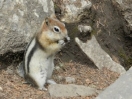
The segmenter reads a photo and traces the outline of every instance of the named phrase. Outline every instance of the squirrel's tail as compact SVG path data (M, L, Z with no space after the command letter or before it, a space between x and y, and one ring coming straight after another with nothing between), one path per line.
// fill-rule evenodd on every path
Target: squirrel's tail
M24 78L24 68L23 67L24 63L22 61L16 68L17 73L19 76Z

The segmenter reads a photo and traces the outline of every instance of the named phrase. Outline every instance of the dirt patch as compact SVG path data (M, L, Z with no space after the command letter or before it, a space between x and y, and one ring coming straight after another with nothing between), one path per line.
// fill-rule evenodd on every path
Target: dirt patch
M63 66L60 66L61 69L57 70L54 71L55 76L53 76L54 80L55 78L58 83L66 84L65 80L59 81L58 82L58 78L55 77L62 76L63 78L68 77L72 77L76 79L76 83L75 84L81 85L94 87L95 88L99 90L103 90L104 89L116 80L119 76L119 74L111 71L105 68L104 68L101 70L92 68L88 65L83 65L79 63L75 62L71 62L67 63L64 63Z
M76 79L76 81L74 84L89 86L97 89L102 91L105 88L115 81L119 76L117 73L113 72L110 71L104 68L105 69L100 70L92 68L91 68L87 65L83 65L79 63L75 62L71 62L67 63L60 63L63 64L63 68L62 66L59 70L54 70L53 77L53 78L57 83L62 84L67 84L64 78L67 77L72 77ZM20 77L16 74L15 67L13 66L8 66L8 68L0 71L0 99L66 99L68 98L52 98L50 97L48 92L46 91L41 91L33 87L28 84L22 84L23 81L24 83L24 79ZM93 99L97 96L95 95L96 96L85 97L81 97L81 96L69 98L68 99ZM59 80L58 78L60 76L64 79ZM48 86L49 85L45 86L48 87Z

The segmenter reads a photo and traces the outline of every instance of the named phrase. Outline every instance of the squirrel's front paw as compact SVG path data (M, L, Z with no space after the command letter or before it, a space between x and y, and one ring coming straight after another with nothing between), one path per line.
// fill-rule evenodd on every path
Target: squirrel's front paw
M65 44L65 41L63 40L59 40L58 43L59 44L62 46L66 45Z
M68 42L70 41L70 37L67 36L66 38Z
M40 88L42 87L38 88L40 90L47 91L47 88L44 87Z

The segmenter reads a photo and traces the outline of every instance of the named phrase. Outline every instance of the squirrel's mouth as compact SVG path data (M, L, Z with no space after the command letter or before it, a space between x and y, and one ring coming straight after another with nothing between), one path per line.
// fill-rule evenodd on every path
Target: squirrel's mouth
M70 41L70 37L66 36L68 37L66 37L63 39L65 43L68 43ZM57 40L56 43L57 43L61 40Z
M66 38L64 38L64 42L67 43L68 41L68 39Z

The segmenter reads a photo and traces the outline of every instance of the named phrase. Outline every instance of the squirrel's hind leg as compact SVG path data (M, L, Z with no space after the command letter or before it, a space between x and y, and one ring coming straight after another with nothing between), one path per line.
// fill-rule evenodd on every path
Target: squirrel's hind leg
M38 88L40 90L47 90L44 86L46 82L47 76L47 72L43 71L42 71L38 73L32 73L31 77L32 77L34 83Z
M48 79L47 82L49 84L57 84L54 80L50 79Z

